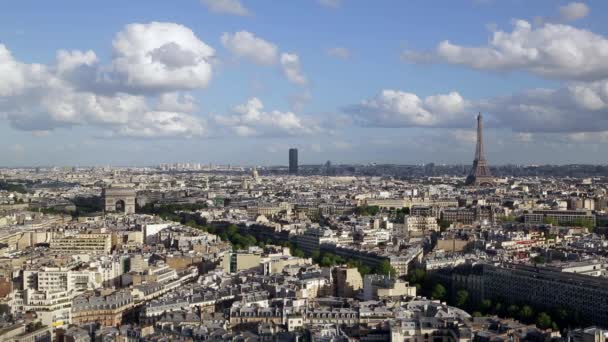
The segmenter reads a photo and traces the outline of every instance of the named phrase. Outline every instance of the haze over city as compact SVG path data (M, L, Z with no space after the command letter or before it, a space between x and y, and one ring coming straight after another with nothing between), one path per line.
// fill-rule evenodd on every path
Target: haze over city
M604 163L607 132L607 30L605 2L456 0L419 2L342 0L254 1L223 0L217 1L109 1L89 3L78 1L42 2L29 0L7 2L0 13L0 131L2 166L71 165L151 165L163 162L204 162L255 165L285 165L285 151L290 147L299 148L302 163L321 163L330 160L340 163L469 163L474 145L474 118L478 111L485 113L488 158L496 165L547 163Z

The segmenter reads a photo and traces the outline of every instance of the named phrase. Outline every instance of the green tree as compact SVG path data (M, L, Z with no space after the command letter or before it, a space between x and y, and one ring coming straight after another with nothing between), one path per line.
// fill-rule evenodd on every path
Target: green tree
M450 221L445 221L447 220L440 219L439 221L440 231L442 232L446 230L446 229L450 227L451 223Z
M408 280L410 283L417 284L423 284L426 279L427 275L424 269L416 268L411 271L408 276Z
M521 309L519 313L519 319L526 323L530 323L532 320L534 316L534 310L528 305L524 305Z
M319 264L322 266L327 267L332 265L332 260L328 256L324 256Z
M556 218L550 217L546 217L543 219L543 223L545 224L558 225L558 222Z
M480 305L480 309L482 312L487 314L491 309L492 307L492 301L489 299L485 299L481 301Z
M463 289L457 291L455 298L455 306L459 307L460 308L464 308L467 306L469 299L469 292Z
M499 316L504 316L504 310L505 312L504 305L500 302L496 302L494 306L494 313Z
M535 264L542 264L546 263L546 260L544 256L539 255L534 257L530 260Z
M292 256L303 258L305 257L305 253L301 250L296 248L292 254L294 255Z
M396 270L393 268L388 260L383 260L376 266L375 271L375 273L378 274L385 275L389 275L393 277L396 275Z
M436 284L433 288L432 293L431 295L433 299L441 300L445 299L447 292L446 288L441 284Z
M537 319L536 324L539 328L544 329L548 329L552 327L553 326L553 322L550 316L545 312L541 312L538 316Z
M507 309L507 313L509 317L514 318L519 314L520 309L518 305L512 304L514 305L510 305Z

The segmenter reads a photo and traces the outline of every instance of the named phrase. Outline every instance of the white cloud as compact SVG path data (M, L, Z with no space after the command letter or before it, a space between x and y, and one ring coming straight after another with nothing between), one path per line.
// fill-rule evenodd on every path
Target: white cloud
M589 14L589 8L586 4L579 2L573 2L559 8L559 11L561 19L567 21L575 21L585 17Z
M59 50L56 55L56 68L58 75L68 75L73 72L77 69L83 66L91 67L99 63L96 54L91 50L84 52L76 50L70 51L63 50Z
M481 70L525 70L545 77L587 81L604 79L608 77L608 64L604 62L608 57L608 40L604 37L587 30L581 29L566 25L547 23L538 28L533 28L531 24L523 20L515 20L513 32L495 31L488 45L477 47L467 47L454 44L446 40L440 43L433 53L410 53L403 57L413 62L440 60L451 64L462 65Z
M203 122L194 116L182 113L170 112L147 111L136 120L129 121L128 124L120 126L115 132L118 136L141 137L147 138L158 137L184 137L189 138L202 136L206 134L206 129Z
M251 15L251 13L247 8L243 6L240 0L201 0L202 4L203 4L212 12L224 14L229 14L233 15L246 16Z
M233 34L227 33L223 33L220 39L224 47L237 57L248 59L252 62L261 65L268 65L275 64L277 61L278 49L276 45L258 37L247 31L240 31Z
M342 1L340 0L318 0L319 4L320 4L323 6L331 8L336 8L340 7Z
M315 124L311 122L306 122L294 113L289 111L285 112L276 110L270 111L264 111L264 106L261 100L253 96L246 104L239 105L234 108L232 115L214 116L214 122L218 125L232 129L237 135L244 136L294 136L311 134L319 131L319 127Z
M177 92L169 93L162 94L159 98L156 110L160 111L171 112L179 112L190 113L195 112L198 108L195 100L193 96L189 94L181 94Z
M351 57L351 53L349 49L342 47L332 47L327 50L327 54L332 57L334 57L345 60L350 58Z
M381 127L426 127L469 128L474 125L474 113L481 112L485 114L484 119L488 127L509 129L516 132L525 133L539 132L552 133L600 132L608 130L608 80L588 83L573 83L559 89L534 89L513 95L472 101L464 99L461 95L455 92L447 94L429 96L423 99L414 94L395 90L385 90L376 96L345 108L345 112L350 115L355 123L362 126Z
M58 51L55 63L50 65L28 64L15 60L6 46L0 45L0 117L6 119L13 127L39 134L56 128L82 125L95 126L115 135L130 136L174 136L181 137L205 135L205 122L189 114L195 107L189 95L180 95L176 92L164 93L163 89L174 90L205 86L210 79L210 66L203 56L212 56L213 50L197 39L190 30L180 25L164 23L130 24L114 41L113 61L110 65L102 66L93 51ZM167 44L173 44L169 50L164 50Z
M4 45L0 44L0 97L5 96L9 96L17 94L26 88L43 83L46 77L47 71L43 65L37 64L25 64L18 61L13 57L11 52Z
M356 122L365 126L388 127L449 127L458 123L469 116L463 112L467 102L456 91L448 94L431 96L422 99L415 94L390 89L383 91L375 97L363 101L359 104L351 106L346 109L347 113L351 114Z
M147 24L128 24L123 31L119 32L113 42L113 54L112 69L118 76L123 84L136 91L157 91L162 92L183 89L192 89L206 87L212 77L212 68L211 61L214 56L214 49L198 39L194 33L188 28L179 24L154 22Z
M300 85L307 85L307 80L306 76L302 74L299 57L297 54L283 53L280 60L283 72L287 79L292 83Z

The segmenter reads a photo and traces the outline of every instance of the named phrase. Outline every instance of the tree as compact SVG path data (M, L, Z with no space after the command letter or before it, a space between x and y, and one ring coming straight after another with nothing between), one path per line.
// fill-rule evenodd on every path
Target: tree
M442 232L446 230L446 229L450 227L451 223L452 222L448 221L442 219L440 220L439 221L440 231Z
M551 318L546 312L542 312L538 315L537 319L536 324L539 328L544 329L548 329L552 327L553 323Z
M295 250L294 248L293 256L301 258L304 258L305 257L305 253L301 250L296 248Z
M441 284L436 284L433 288L432 293L431 295L433 299L443 300L445 297L447 292L445 287Z
M520 309L519 316L522 321L528 323L532 321L534 315L534 311L531 306L525 305Z
M326 255L324 256L323 256L321 260L320 265L326 267L332 266L334 265L334 261L330 256Z
M228 236L232 236L238 233L238 226L231 224L225 230L228 235Z
M514 304L512 305L510 305L507 309L507 313L509 317L513 318L517 316L520 310L519 306L518 306Z
M488 313L492 307L492 301L489 299L485 299L481 301L480 306L480 310L484 313Z
M378 274L385 275L389 275L393 278L396 274L396 270L393 268L388 260L382 260L376 267L375 269L375 273Z
M544 256L539 255L534 257L533 257L531 261L535 264L542 264L546 263L546 260Z
M410 283L417 284L422 284L425 280L427 275L426 274L425 270L420 268L416 268L411 271L408 276L408 280Z
M504 316L504 305L500 302L496 302L494 306L494 313L499 316L502 317Z
M546 224L548 224L556 226L558 225L558 222L556 218L552 217L546 217L543 219L543 223Z
M457 291L455 299L455 306L459 307L460 308L465 308L468 303L469 299L469 292L463 289L462 289L458 291Z

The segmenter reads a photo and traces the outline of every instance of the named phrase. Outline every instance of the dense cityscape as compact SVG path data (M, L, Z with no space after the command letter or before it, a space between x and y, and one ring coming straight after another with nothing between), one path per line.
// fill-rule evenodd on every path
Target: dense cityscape
M324 174L300 175L298 149L289 149L288 168L218 166L189 163L134 168L84 167L13 168L0 171L0 298L2 310L0 337L3 341L187 341L195 340L368 341L545 341L550 340L599 341L608 336L608 285L607 238L608 178L597 176L494 176L484 154L482 118L479 114L475 158L467 176L443 175L427 165L423 170L429 174L411 177L357 175L357 166L349 166L352 175L337 175L329 162L321 168Z
M0 8L0 342L185 342L208 341L280 342L608 342L608 19L607 0L179 0L53 0L8 0Z

